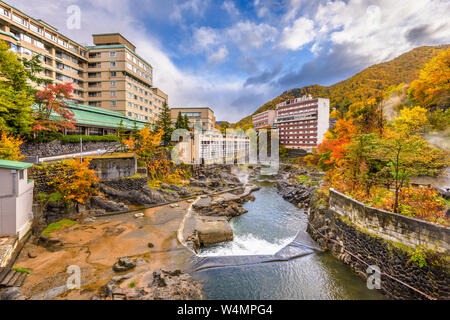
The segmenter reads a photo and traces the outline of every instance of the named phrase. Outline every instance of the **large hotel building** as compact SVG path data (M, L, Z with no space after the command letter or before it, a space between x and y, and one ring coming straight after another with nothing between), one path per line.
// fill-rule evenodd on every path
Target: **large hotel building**
M176 107L170 109L171 115L171 122L175 123L180 112L183 117L187 116L189 120L189 126L192 128L196 122L200 122L202 131L214 130L216 124L216 120L214 112L211 108L207 107Z
M0 0L0 39L6 41L12 49L20 56L29 59L33 56L39 54L44 70L41 76L50 79L55 83L72 82L74 88L73 97L71 102L116 111L131 119L146 122L152 122L156 120L164 103L168 103L168 97L163 91L153 86L153 67L136 53L136 47L119 33L93 35L93 46L83 46L59 33L57 29L42 20L35 19Z
M256 130L266 128L271 128L273 125L276 119L276 111L274 110L268 110L266 111L252 116L252 120L254 127Z
M323 140L325 134L329 128L329 119L330 105L328 99L318 98L313 98L310 96L303 96L303 97L285 101L276 106L276 117L273 123L269 123L277 128L279 134L280 144L292 149L301 149L310 150L316 148ZM258 114L253 116L253 119L260 119ZM253 123L258 130L258 122Z

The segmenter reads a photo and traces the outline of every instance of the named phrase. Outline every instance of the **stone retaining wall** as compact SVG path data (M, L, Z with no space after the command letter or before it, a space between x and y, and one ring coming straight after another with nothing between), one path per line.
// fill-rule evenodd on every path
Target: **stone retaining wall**
M381 291L390 299L427 299L426 295L436 299L449 299L450 295L448 257L448 252L444 248L448 248L448 229L422 221L371 208L331 189L330 196L329 209L321 205L316 195L312 195L307 231L319 245L329 250L333 255L347 264L362 278L367 279L369 275L367 271L368 266L378 266L382 273L395 277L398 281L381 274ZM419 243L423 246L440 249L431 251L426 249L415 247ZM422 292L424 295L406 286L400 282L405 283ZM435 240L439 239L440 243L436 246L431 239L426 237L431 237Z
M98 172L95 174L103 180L107 180L121 178L126 177L135 176L137 172L137 159L135 154L131 154L127 156L110 156L94 157L91 161L89 168Z
M354 224L381 238L403 244L411 247L422 246L432 250L443 252L448 252L450 249L450 230L446 227L434 224L421 220L370 207L363 204L330 188L330 197L329 208L338 214L346 217Z
M56 156L81 152L80 143L63 143L60 141L54 141L46 143L25 143L20 146L21 151L29 160L37 156L41 158L46 157ZM106 142L83 142L83 152L99 150L100 149L111 150L118 146L118 142L110 141Z
M144 188L143 187L147 185L147 179L146 177L140 178L130 177L128 178L123 178L115 179L107 181L102 181L101 183L107 186L120 191L142 190Z

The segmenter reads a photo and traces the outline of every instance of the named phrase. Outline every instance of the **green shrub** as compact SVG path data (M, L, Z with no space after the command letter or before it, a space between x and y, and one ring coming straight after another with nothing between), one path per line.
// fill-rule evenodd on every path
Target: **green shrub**
M79 143L81 138L83 142L110 142L119 141L119 138L115 135L94 136L80 135L69 135L67 136L63 136L60 141L63 143Z

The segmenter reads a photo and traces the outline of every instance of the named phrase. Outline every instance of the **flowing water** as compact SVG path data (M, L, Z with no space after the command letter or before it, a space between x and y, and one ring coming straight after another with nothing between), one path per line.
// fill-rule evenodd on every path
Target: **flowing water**
M307 213L282 199L277 193L273 183L261 182L262 189L254 193L257 201L245 203L244 207L249 213L233 219L231 223L234 234L234 241L203 249L194 260L195 268L194 277L203 284L207 299L240 299L244 300L263 299L384 299L378 291L367 289L365 281L351 272L350 268L329 254L321 252L306 232Z

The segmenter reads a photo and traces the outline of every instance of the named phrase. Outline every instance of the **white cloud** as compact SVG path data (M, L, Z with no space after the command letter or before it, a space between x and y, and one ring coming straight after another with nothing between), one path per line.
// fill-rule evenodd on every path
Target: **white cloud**
M183 20L183 15L186 14L192 14L202 16L204 13L209 3L209 0L189 0L182 2L175 5L172 13L170 16L171 19L180 22Z
M216 30L208 27L202 27L200 28L195 30L193 35L193 39L196 46L198 46L198 49L202 49L204 50L209 48L212 46L216 45L219 41L219 36Z
M294 21L293 26L288 26L284 28L281 41L279 46L292 50L296 50L301 49L305 45L309 43L314 40L316 33L314 29L314 23L313 21L303 17L301 17Z
M228 55L228 51L226 47L220 47L217 51L208 57L208 62L212 64L218 63L222 63L227 57Z
M234 3L235 2L229 1L224 1L222 8L226 10L229 14L233 16L237 16L239 15L239 11L236 7Z
M228 35L230 41L234 41L236 43L242 48L261 48L265 43L270 42L274 42L278 34L278 30L276 28L265 23L258 24L253 22L247 21L241 21L226 30L226 34Z
M314 19L316 24L320 27L317 38L319 42L328 40L337 45L348 45L352 47L352 51L357 55L368 57L368 63L378 63L393 58L415 47L419 44L429 44L448 43L450 39L450 26L447 21L450 10L450 2L438 0L392 1L384 0L372 1L350 0L347 4L341 1L328 3L319 6ZM415 43L411 39L413 35L408 38L408 34L411 30L425 25L428 30L432 31L425 35L423 39Z

